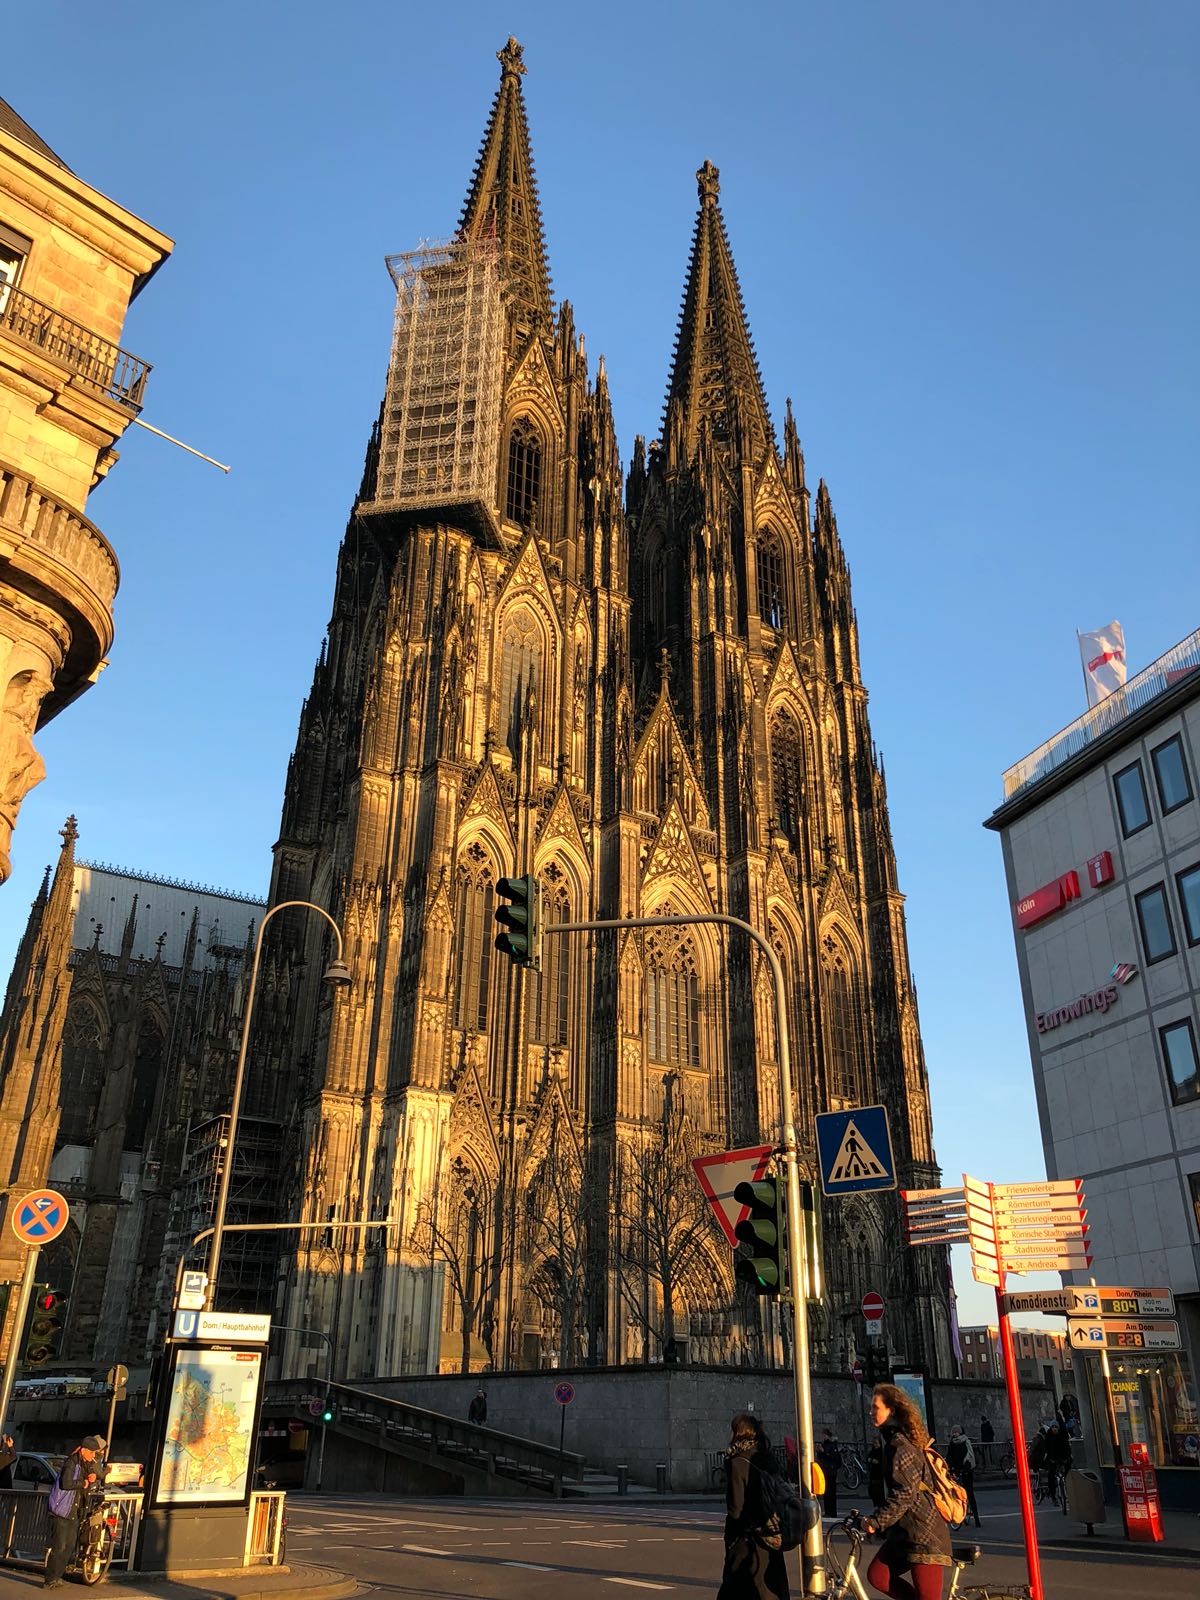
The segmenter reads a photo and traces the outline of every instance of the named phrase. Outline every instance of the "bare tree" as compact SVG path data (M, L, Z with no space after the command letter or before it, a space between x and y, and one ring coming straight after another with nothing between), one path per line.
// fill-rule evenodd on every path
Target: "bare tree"
M542 1294L557 1326L559 1364L568 1366L579 1359L586 1318L591 1212L595 1192L578 1160L568 1132L559 1128L556 1120L547 1152L524 1198L524 1249L528 1291Z
M495 1305L506 1261L512 1259L508 1231L499 1226L498 1188L494 1180L481 1180L463 1161L456 1160L451 1166L449 1183L434 1202L423 1202L418 1215L417 1234L421 1244L446 1264L446 1277L457 1309L461 1336L460 1373L470 1372L471 1340L476 1331L487 1352L489 1363L494 1366Z
M715 1223L690 1164L690 1141L686 1115L668 1081L662 1119L643 1146L622 1149L617 1180L620 1204L614 1228L618 1238L617 1273L621 1296L629 1314L642 1329L645 1350L657 1339L665 1352L675 1338L675 1314L689 1279L700 1268L707 1277Z

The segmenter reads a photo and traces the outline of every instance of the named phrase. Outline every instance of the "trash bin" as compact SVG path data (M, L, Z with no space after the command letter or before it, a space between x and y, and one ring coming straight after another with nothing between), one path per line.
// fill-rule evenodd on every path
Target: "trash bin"
M1095 1472L1085 1469L1072 1469L1066 1476L1066 1487L1068 1511L1071 1518L1086 1525L1090 1535L1093 1531L1093 1524L1106 1521L1103 1487L1100 1477Z
M667 1473L668 1471L666 1463L660 1463L655 1465L656 1487L656 1492L664 1495L667 1491Z
M617 1488L617 1494L622 1496L627 1494L628 1488L628 1464L618 1464L616 1468Z

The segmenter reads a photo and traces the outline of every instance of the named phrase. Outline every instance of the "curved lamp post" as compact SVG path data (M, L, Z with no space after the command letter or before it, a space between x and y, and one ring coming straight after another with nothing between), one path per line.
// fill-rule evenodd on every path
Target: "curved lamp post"
M208 1282L205 1295L206 1309L212 1310L216 1293L232 1170L244 1074L263 939L266 928L272 917L285 909L298 908L314 912L323 917L333 930L337 943L337 955L324 972L324 980L337 988L348 986L352 980L352 974L342 958L343 942L341 930L328 911L310 902L290 900L273 906L262 919L257 935L250 981L245 1003L239 1053L234 1081L224 1157L214 1215L213 1231L208 1264Z

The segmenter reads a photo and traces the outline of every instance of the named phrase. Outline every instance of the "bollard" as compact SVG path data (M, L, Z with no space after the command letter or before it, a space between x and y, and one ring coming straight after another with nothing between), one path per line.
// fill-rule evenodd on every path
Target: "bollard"
M627 1464L620 1464L616 1466L617 1489L617 1495L622 1496L627 1495L628 1477L628 1468Z
M664 1463L660 1463L655 1466L656 1480L656 1492L660 1494L665 1494L667 1489L667 1465Z

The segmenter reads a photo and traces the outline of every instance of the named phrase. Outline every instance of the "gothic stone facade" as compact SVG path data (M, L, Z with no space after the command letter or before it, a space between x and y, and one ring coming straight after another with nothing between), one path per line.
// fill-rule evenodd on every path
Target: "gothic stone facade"
M777 1048L767 967L742 941L711 926L547 939L540 977L518 971L491 949L498 877L532 870L544 885L546 921L725 912L767 933L785 969L801 1141L811 1157L816 1111L881 1101L889 1108L902 1186L936 1184L928 1092L882 768L871 740L848 570L827 488L811 495L790 405L781 448L770 419L721 212L717 169L705 163L661 441L637 447L623 485L602 359L593 377L568 303L553 307L516 44L510 41L458 235L404 279L388 393L338 561L333 612L289 769L270 898L316 900L342 921L354 986L339 998L320 986L326 935L317 917L282 925L272 950L288 999L258 1028L253 1070L291 1120L287 1144L300 1153L286 1205L312 1225L287 1263L282 1321L330 1329L347 1377L455 1368L643 1359L768 1360L781 1344L770 1314L735 1286L730 1252L696 1198L687 1156L778 1136ZM863 1334L857 1305L868 1286L886 1294L891 1349L949 1371L947 1277L934 1252L904 1252L894 1194L826 1205L826 1298L809 1313L816 1362L841 1366ZM418 323L483 261L457 340L474 363L447 404L446 341ZM420 457L434 412L491 476L403 465ZM499 338L486 328L489 258L498 280ZM378 1231L339 1233L335 1221L391 1218Z

